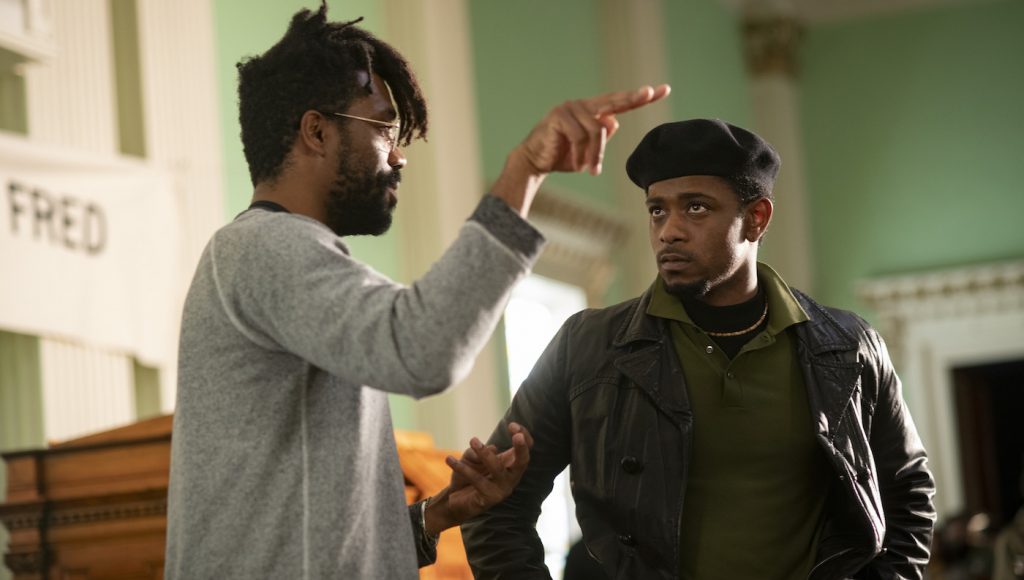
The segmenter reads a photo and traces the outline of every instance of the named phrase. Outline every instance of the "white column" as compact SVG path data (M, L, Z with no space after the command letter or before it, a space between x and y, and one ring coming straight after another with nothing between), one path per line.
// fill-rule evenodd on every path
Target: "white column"
M383 0L386 22L384 38L391 43L410 61L428 101L430 120L429 143L416 142L405 151L410 163L403 172L403 184L397 224L402 238L403 277L408 283L422 275L452 241L485 192L479 143L468 4L465 0L432 0L428 3L397 0ZM417 403L418 428L432 433L438 446L462 450L471 436L487 437L504 409L504 402L500 396L502 381L498 345L493 338L478 357L469 377L445 393Z
M629 180L624 168L626 159L645 134L657 125L671 120L671 107L668 99L631 112L622 118L620 130L609 144L603 171L613 177L617 194L617 204L626 235L615 261L621 273L623 290L626 296L636 296L646 290L657 274L648 236L648 220L643 204L643 192ZM612 90L626 90L649 84L657 84L669 81L662 0L645 0L630 2L615 0L603 0L601 4L605 52L602 56L606 65L608 85Z
M776 268L788 283L813 294L814 277L807 190L805 179L803 146L800 131L797 59L802 30L799 22L780 9L772 14L750 13L744 21L744 36L756 131L773 145L782 158L782 167L775 184L775 213L759 255L761 259Z
M224 187L219 115L217 110L213 10L210 0L177 0L173 2L141 1L137 2L142 93L147 158L173 175L178 209L177 219L181 225L180 283L175 304L159 306L180 312L185 293L201 253L213 232L224 223ZM162 407L166 411L173 410L176 380L176 362L160 369ZM168 337L169 360L176 361L177 337Z

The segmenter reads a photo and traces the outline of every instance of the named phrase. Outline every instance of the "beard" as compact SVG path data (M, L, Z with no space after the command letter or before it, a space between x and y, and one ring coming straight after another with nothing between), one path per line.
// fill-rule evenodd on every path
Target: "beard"
M337 175L328 193L326 212L326 224L337 236L356 235L370 235L377 236L387 232L392 223L394 209L397 203L396 198L388 194L388 189L396 189L401 180L400 169L394 169L388 172L369 173L360 171L356 163L350 161L345 155L340 159Z
M711 282L707 279L701 279L696 281L687 283L678 283L670 284L665 280L666 291L671 295L682 300L690 300L701 299L707 295L711 289Z

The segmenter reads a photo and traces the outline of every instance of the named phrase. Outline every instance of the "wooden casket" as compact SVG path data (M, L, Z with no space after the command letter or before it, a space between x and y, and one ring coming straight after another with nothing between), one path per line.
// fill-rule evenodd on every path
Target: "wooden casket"
M11 535L4 561L16 580L38 580L161 579L163 570L172 415L167 415L44 448L2 454L7 468L7 495L0 507L0 521ZM406 498L410 503L434 494L447 484L450 472L443 460L448 452L434 448L430 435L396 431L399 455L406 482ZM449 530L442 534L438 564L421 570L421 579L438 580L472 579L458 529Z

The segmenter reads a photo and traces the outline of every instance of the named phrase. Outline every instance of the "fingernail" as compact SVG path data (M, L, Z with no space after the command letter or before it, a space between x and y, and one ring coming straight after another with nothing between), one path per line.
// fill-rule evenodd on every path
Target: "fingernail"
M473 437L470 442L471 446L475 449L479 449L482 445L478 438L474 437Z
M603 166L600 162L596 167L596 171L595 175L600 175L602 171L603 167Z
M449 455L450 456L446 456L445 461L448 466L453 467L458 463L456 459L453 457Z

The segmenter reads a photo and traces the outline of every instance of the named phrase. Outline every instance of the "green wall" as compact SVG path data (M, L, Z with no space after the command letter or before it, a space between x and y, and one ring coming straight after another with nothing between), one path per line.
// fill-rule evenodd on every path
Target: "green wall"
M260 54L277 42L284 33L293 14L304 7L315 9L320 2L295 0L215 0L214 9L218 103L221 120L225 177L226 216L228 221L247 207L251 199L252 187L242 150L237 105L237 80L236 63L244 57ZM400 236L402 213L400 204L395 225L388 234L378 237L353 237L345 239L354 255L394 279L401 279ZM362 16L366 19L360 25L383 37L383 13L377 0L348 0L329 2L328 18L337 22ZM392 397L392 414L396 427L410 429L416 426L413 402L406 398Z
M740 126L752 127L752 114L739 25L734 15L717 0L668 0L664 2L667 58L673 91L670 97L675 120L698 117L723 119Z
M483 167L486 183L492 183L500 173L507 155L550 109L568 99L580 98L630 87L610 87L606 82L602 59L600 4L598 0L522 0L514 2L469 1L470 20ZM584 174L552 174L544 184L559 189L574 199L599 206L615 207L612 167L606 167L604 175L596 177Z
M1024 2L1008 1L911 13L894 17L811 29L803 48L802 119L808 174L817 287L820 299L838 306L864 308L856 300L854 283L868 277L1024 256L1024 196L1021 192L1021 162L1024 151L1024 34Z

